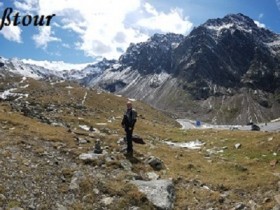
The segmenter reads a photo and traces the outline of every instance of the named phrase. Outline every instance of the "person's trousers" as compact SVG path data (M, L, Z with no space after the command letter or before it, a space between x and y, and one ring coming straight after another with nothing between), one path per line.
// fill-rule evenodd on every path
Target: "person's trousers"
M127 153L132 153L133 151L132 136L133 130L126 129L126 133L127 147Z

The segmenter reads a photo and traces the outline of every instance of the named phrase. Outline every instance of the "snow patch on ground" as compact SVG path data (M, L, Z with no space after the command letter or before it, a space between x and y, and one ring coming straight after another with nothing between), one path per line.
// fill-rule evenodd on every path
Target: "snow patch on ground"
M25 85L20 87L20 88L25 89L29 87L29 84L27 84Z
M280 122L280 118L276 118L278 119L271 120L271 122Z
M27 98L28 96L28 94L16 93L14 93L12 92L17 90L16 88L12 88L10 89L3 91L5 92L0 93L0 98L4 100L8 99L10 97L19 97L16 99L19 99L25 97Z
M90 129L90 127L86 125L79 125L80 128L84 130L89 131Z
M20 82L20 83L24 83L22 82L26 81L27 78L25 77L24 76Z
M196 140L194 141L186 142L182 143L177 143L169 141L166 141L165 143L172 146L177 147L192 149L200 149L205 143L202 142L198 140Z
M83 106L87 97L87 93L86 91L83 99L82 104Z

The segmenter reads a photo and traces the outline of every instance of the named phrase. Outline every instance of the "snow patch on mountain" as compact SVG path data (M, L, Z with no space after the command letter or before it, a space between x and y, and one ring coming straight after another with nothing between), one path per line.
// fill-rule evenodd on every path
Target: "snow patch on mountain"
M7 60L6 65L7 63L10 67L10 70L12 73L19 74L25 77L30 77L35 79L39 79L43 77L39 76L33 68L32 66L28 65L21 65L23 64L20 60L16 59L10 59L12 60Z
M25 59L21 60L17 58L7 59L0 56L0 69L17 74L25 77L29 77L34 79L38 79L49 78L55 77L59 79L74 80L78 81L89 76L97 76L101 74L106 66L106 61L101 61L97 63L91 64L87 63L81 64L73 64L65 63L61 61L57 62L58 61L37 61L29 59Z
M61 73L59 72L50 70L36 65L28 64L23 63L22 60L16 58L8 59L1 57L0 58L0 63L2 63L1 69L12 73L20 75L26 77L28 77L36 79L41 79L46 77L53 76L62 77Z
M255 20L254 23L260 28L266 28L265 24L261 23L260 22Z
M276 40L272 41L274 42L267 43L268 46L280 46L280 39Z
M239 24L231 23L227 23L229 24L217 25L212 25L206 26L208 29L213 30L217 33L218 36L222 34L221 33L225 30L230 30L231 34L232 33L236 30L243 31L247 33L252 33L252 29L249 29Z
M221 31L223 29L231 29L229 28L233 27L234 24L232 23L228 24L214 26L214 25L207 26L207 28L212 30Z
M269 48L270 52L275 56L278 56L280 51L280 38L279 38L277 39L276 39L271 42L263 43L266 44Z

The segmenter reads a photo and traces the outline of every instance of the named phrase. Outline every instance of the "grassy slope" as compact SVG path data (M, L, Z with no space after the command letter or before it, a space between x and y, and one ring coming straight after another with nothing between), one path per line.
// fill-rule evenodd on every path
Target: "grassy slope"
M187 207L194 209L205 208L209 205L222 209L226 206L234 206L239 202L247 203L252 200L261 205L261 209L269 209L275 205L273 195L277 194L279 178L273 173L280 173L279 165L271 166L271 161L280 159L272 153L280 153L280 133L274 133L233 131L198 130L184 131L179 129L178 124L168 117L140 102L135 102L134 106L140 116L134 131L146 139L147 145L135 145L136 157L141 161L133 165L133 170L136 174L153 170L140 159L151 155L161 158L168 169L157 172L162 178L173 178L176 184L176 196L175 209L182 209ZM87 90L72 84L74 89L64 88L70 84L61 83L51 86L43 82L28 80L30 86L22 91L30 94L28 101L47 107L53 103L61 112L47 113L52 119L56 119L69 125L69 127L77 132L84 132L78 129L78 125L85 124L103 130L109 127L110 133L100 136L103 146L109 146L110 151L118 151L117 141L124 133L120 126L121 119L125 106L126 98L120 97L105 93L100 94L95 90ZM22 141L28 141L28 139L38 139L49 142L66 144L64 150L75 156L92 149L94 142L78 147L75 138L75 134L67 132L68 128L51 126L25 116L17 112L12 112L8 102L1 102L0 107L1 136L0 148L5 148L11 145L20 145ZM137 193L136 189L122 184L124 176L119 175L116 179L109 180L105 185L105 194L119 195L123 198L115 205L121 208L131 202L149 209L148 204L143 202L143 195ZM198 139L206 143L200 151L177 148L173 148L164 144L164 140L171 140L179 142L191 141ZM223 153L209 155L206 149L221 148L226 147ZM87 92L84 109L72 107L82 103L85 92ZM39 153L43 148L33 140L34 150ZM118 163L108 164L108 170L118 169ZM82 203L72 205L72 209L83 209ZM237 142L243 144L239 150L234 147ZM84 184L83 188L88 192L91 185ZM208 186L211 190L203 189L203 185ZM230 192L225 199L222 195ZM99 125L95 123L107 123L107 125ZM122 159L122 155L118 155L118 160ZM267 202L263 202L264 198L268 198ZM5 195L5 189L2 185L3 191ZM107 122L112 119L112 123Z

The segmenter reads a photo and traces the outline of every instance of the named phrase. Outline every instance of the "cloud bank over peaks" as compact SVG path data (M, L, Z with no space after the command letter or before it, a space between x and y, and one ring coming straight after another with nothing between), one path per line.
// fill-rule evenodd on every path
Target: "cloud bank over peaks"
M44 15L56 14L55 21L51 27L42 27L38 29L36 34L32 37L36 46L45 49L47 48L50 42L57 42L57 44L73 46L74 50L82 50L86 56L95 57L105 57L109 59L115 58L116 59L126 50L130 43L135 43L145 41L155 33L166 33L170 32L183 34L187 34L192 29L193 25L189 19L183 15L183 11L179 8L171 8L168 12L160 11L145 0L124 0L120 1L104 0L95 0L88 3L82 3L78 0L14 0L14 5L17 10L34 14L46 14ZM74 43L67 43L67 39L63 36L70 33L76 37Z
M92 63L74 64L66 63L62 61L48 61L44 60L42 61L38 61L30 59L22 59L21 61L26 64L30 64L35 65L46 68L51 70L58 71L68 70L68 71L73 69L77 70L81 70L87 66L88 65L92 64Z

